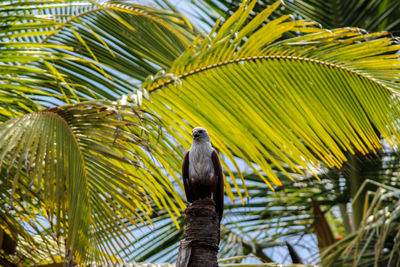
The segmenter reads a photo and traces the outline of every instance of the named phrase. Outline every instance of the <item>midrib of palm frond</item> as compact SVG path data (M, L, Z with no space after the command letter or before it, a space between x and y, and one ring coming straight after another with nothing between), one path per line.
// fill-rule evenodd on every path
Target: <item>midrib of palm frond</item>
M341 65L322 60L311 58L300 57L296 56L272 55L264 55L260 56L254 55L256 56L251 56L233 59L228 60L221 62L210 64L206 66L200 67L189 72L178 75L175 79L158 80L158 84L152 86L152 87L146 90L150 93L167 86L173 83L182 82L182 80L192 75L195 75L199 73L217 68L223 66L233 64L239 64L243 62L252 61L273 60L273 59L304 62L309 62L330 67L337 68L356 75L361 78L369 80L377 84L391 93L399 93L388 86L382 81L358 71L348 67Z

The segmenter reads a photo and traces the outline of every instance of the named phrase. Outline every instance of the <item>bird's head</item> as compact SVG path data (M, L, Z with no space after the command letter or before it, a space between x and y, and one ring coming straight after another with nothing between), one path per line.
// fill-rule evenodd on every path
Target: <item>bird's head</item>
M207 130L201 127L196 127L192 130L193 136L193 141L196 142L210 142L209 134L208 134Z

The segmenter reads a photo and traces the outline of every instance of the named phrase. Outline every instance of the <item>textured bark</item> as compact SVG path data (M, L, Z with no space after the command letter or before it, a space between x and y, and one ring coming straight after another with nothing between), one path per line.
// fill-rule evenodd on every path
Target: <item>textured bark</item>
M214 203L211 199L208 198L194 201L192 205L189 205L185 211L186 219L186 224L185 231L186 239L181 242L181 246L179 250L178 258L176 266L179 267L213 267L218 266L217 261L219 238L219 222Z

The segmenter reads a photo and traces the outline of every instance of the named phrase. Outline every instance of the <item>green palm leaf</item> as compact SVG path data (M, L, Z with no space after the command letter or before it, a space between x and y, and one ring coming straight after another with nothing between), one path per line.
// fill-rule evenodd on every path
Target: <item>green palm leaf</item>
M115 261L121 258L115 251L126 246L134 238L132 231L125 232L127 228L126 223L130 224L149 219L148 214L152 212L148 201L152 198L158 208L165 208L171 216L178 215L177 205L182 206L182 201L173 193L170 182L156 169L148 151L152 148L147 143L145 123L152 123L141 110L135 110L130 107L120 107L107 104L92 102L49 109L15 118L0 125L0 138L1 142L0 159L2 170L1 180L9 186L2 186L3 195L9 195L9 201L3 202L4 207L9 206L14 211L0 223L9 229L17 240L21 238L25 240L27 246L34 247L36 243L26 235L18 236L15 227L23 228L26 223L40 235L53 234L57 240L57 244L65 242L66 250L70 249L77 262L92 260L106 259ZM21 221L19 225L15 220L16 215ZM168 196L165 189L173 194Z
M371 31L379 31L383 30L392 31L398 28L400 24L399 16L400 4L398 1L389 1L385 0L369 1L365 0L361 1L315 1L301 0L299 1L287 2L287 6L292 10L305 17L316 21L322 24L323 27L332 28L351 26L359 27Z
M187 149L190 144L190 128L196 125L203 125L209 130L214 146L235 165L234 155L243 159L263 178L256 165L260 166L268 178L267 183L282 184L271 167L281 165L276 158L301 173L297 166L312 171L320 166L318 160L322 159L328 167L341 166L346 159L346 153L360 152L364 154L381 149L378 132L392 145L396 144L398 132L395 121L398 116L397 82L398 62L396 52L400 47L382 34L364 34L355 29L340 29L332 31L321 31L302 21L287 21L288 17L283 17L261 26L266 17L277 7L278 3L265 10L247 24L243 25L255 2L244 4L232 17L223 24L215 35L210 34L206 40L195 42L175 63L169 72L177 78L162 79L143 85L150 93L150 100L143 104L157 114L169 125L169 132ZM277 42L281 35L289 31L312 32L307 35ZM280 166L280 171L287 172ZM230 170L225 164L225 169Z
M399 204L400 192L398 188L387 185L367 179L359 191L360 193L367 185L373 185L377 187L376 190L368 192L368 199L366 202L366 208L362 223L359 229L339 242L327 248L321 255L324 266L397 266L400 262L400 256L398 248L400 243L399 234L399 219L400 213ZM391 179L398 184L398 177Z
M65 26L58 29L58 32L47 37L44 42L48 44L59 45L64 45L77 48L73 51L62 51L68 53L72 56L87 59L87 64L78 63L66 60L55 62L54 66L60 73L69 77L69 82L80 85L74 89L82 99L100 98L115 99L130 92L139 86L149 75L153 75L162 68L169 68L173 62L185 49L193 39L191 27L181 15L148 7L126 3L115 4L106 2L100 6L92 5L90 11L82 12L74 15L69 21L70 27Z
M15 82L37 88L39 83L42 83L39 91L30 90L30 98L37 99L45 106L50 106L97 98L116 99L138 87L150 75L154 74L162 68L168 68L192 41L193 37L191 26L182 15L169 11L126 3L109 3L95 4L91 2L73 1L53 2L55 1L27 2L16 1L0 7L0 12L4 25L0 41L4 43L2 53L5 65L0 67L4 74L19 72L19 77L8 78L7 83ZM54 82L54 78L49 76L55 76L60 82ZM25 64L17 67L17 62ZM14 65L12 70L10 65Z
M399 17L400 3L395 0L377 0L371 1L367 0L355 1L347 1L325 0L321 1L311 0L295 0L293 1L283 1L283 5L274 12L273 19L277 18L285 14L290 14L298 18L310 19L319 23L322 27L330 29L344 27L358 27L372 32L385 30L390 31L397 35L400 23ZM232 0L228 1L224 0L205 0L203 1L190 1L190 3L198 8L202 11L200 17L204 21L212 21L211 28L218 17L222 17L227 20L240 6L243 1L237 0ZM269 5L273 4L276 1L266 0L256 4L253 15L251 13L251 18L261 12Z
M32 14L39 11L34 8L38 8L38 3L15 2L0 5L0 14L2 26L0 34L0 121L5 121L10 118L37 111L42 107L41 102L44 104L50 99L55 98L57 102L65 98L61 95L55 95L54 92L44 89L49 84L56 86L62 81L50 72L46 66L37 67L33 65L39 62L66 59L73 59L69 55L44 50L53 48L68 50L74 49L65 45L45 44L35 43L36 39L51 32L48 28L53 28L60 27L64 23Z

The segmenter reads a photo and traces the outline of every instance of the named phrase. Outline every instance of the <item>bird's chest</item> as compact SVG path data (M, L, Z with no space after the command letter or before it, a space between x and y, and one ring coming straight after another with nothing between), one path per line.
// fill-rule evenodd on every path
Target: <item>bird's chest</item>
M189 158L189 179L192 181L201 182L201 181L205 182L209 182L211 179L215 179L215 174L211 155L212 155L212 147L203 147L199 146L197 147L192 147L190 151Z

